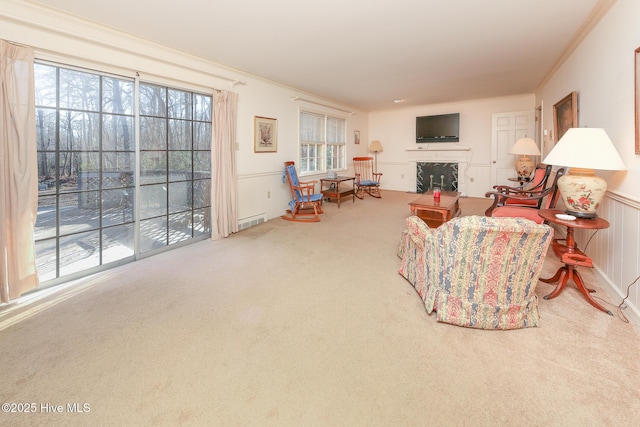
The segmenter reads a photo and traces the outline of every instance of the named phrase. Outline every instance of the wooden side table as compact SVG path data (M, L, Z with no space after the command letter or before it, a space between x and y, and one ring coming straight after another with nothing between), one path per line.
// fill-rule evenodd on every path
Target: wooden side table
M563 214L563 211L550 209L543 209L538 212L540 217L549 222L567 227L567 232L566 239L554 239L552 243L552 249L555 255L560 259L564 266L558 269L553 277L546 279L539 279L543 282L548 283L553 283L558 282L555 289L549 294L543 297L546 300L554 298L562 292L569 280L573 280L578 289L592 306L608 314L613 316L612 312L606 309L592 298L590 294L596 291L586 287L577 267L587 267L592 268L593 264L591 259L577 247L575 240L574 231L576 228L596 230L599 229L605 229L609 227L609 222L599 217L592 219L577 218L574 220L565 220L557 218L555 214Z
M355 177L338 176L335 178L324 178L320 179L320 189L325 198L330 199L336 199L338 204L338 209L340 206L341 197L352 195L353 202L355 202ZM341 187L340 184L349 180L353 181L351 187ZM324 190L325 184L329 184L329 188Z
M461 211L459 205L459 198L461 193L452 191L442 191L439 199L435 199L433 195L433 190L429 190L417 199L409 203L411 211L411 215L419 216L430 228L435 228L457 216L461 216Z

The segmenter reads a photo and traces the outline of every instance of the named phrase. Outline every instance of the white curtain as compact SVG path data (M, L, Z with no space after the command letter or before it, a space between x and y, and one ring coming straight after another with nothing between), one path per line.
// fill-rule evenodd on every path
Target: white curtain
M34 57L33 48L18 46L4 40L0 40L0 210L0 301L5 303L38 286L38 281L35 260L34 230L37 212L38 173L37 166L33 61Z
M237 93L222 91L215 91L213 98L214 103L212 149L212 239L216 240L238 231L237 198L237 179L235 153L236 135Z

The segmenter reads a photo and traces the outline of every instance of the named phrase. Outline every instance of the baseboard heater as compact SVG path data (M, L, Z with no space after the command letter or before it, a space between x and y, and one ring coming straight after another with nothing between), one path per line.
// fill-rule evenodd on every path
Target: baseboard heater
M260 214L249 217L243 218L238 221L238 229L239 231L265 222L266 220L266 216L265 212Z

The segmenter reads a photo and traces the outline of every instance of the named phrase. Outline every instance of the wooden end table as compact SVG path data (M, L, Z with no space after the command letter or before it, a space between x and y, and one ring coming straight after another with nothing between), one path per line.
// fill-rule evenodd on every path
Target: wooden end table
M324 178L320 179L320 189L325 198L329 200L336 199L338 204L338 209L340 206L341 197L352 195L353 202L355 202L355 177L338 176L335 178ZM341 187L340 184L349 180L353 181L351 187ZM329 184L328 189L324 190L325 184Z
M459 198L461 193L452 191L441 191L440 201L434 199L432 190L429 190L417 199L409 203L411 210L411 214L420 217L430 228L435 228L448 221L452 218L461 215L461 211L459 207Z
M559 295L566 286L569 280L573 280L577 288L592 306L608 314L613 316L612 312L606 309L592 298L590 294L596 291L586 287L577 267L587 267L592 268L593 264L591 259L577 247L575 240L574 232L575 228L595 230L600 229L605 229L609 227L609 222L599 217L592 219L577 218L574 220L565 220L557 218L555 214L563 214L563 211L550 209L543 209L538 212L540 217L549 222L567 227L566 239L554 239L552 243L552 249L556 255L565 266L560 267L553 277L546 279L539 279L543 282L548 283L553 283L558 282L555 289L550 293L542 298L546 300L554 298Z

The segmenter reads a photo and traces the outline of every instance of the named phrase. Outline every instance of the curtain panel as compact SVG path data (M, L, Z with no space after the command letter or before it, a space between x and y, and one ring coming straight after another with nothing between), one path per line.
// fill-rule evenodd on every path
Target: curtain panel
M38 286L35 258L34 229L37 215L38 185L35 116L34 77L34 54L32 48L16 45L4 40L0 40L0 199L0 302L5 303Z
M212 144L212 239L217 240L238 231L237 198L237 177L235 153L237 110L237 93L225 91L215 91L213 96L214 108Z

